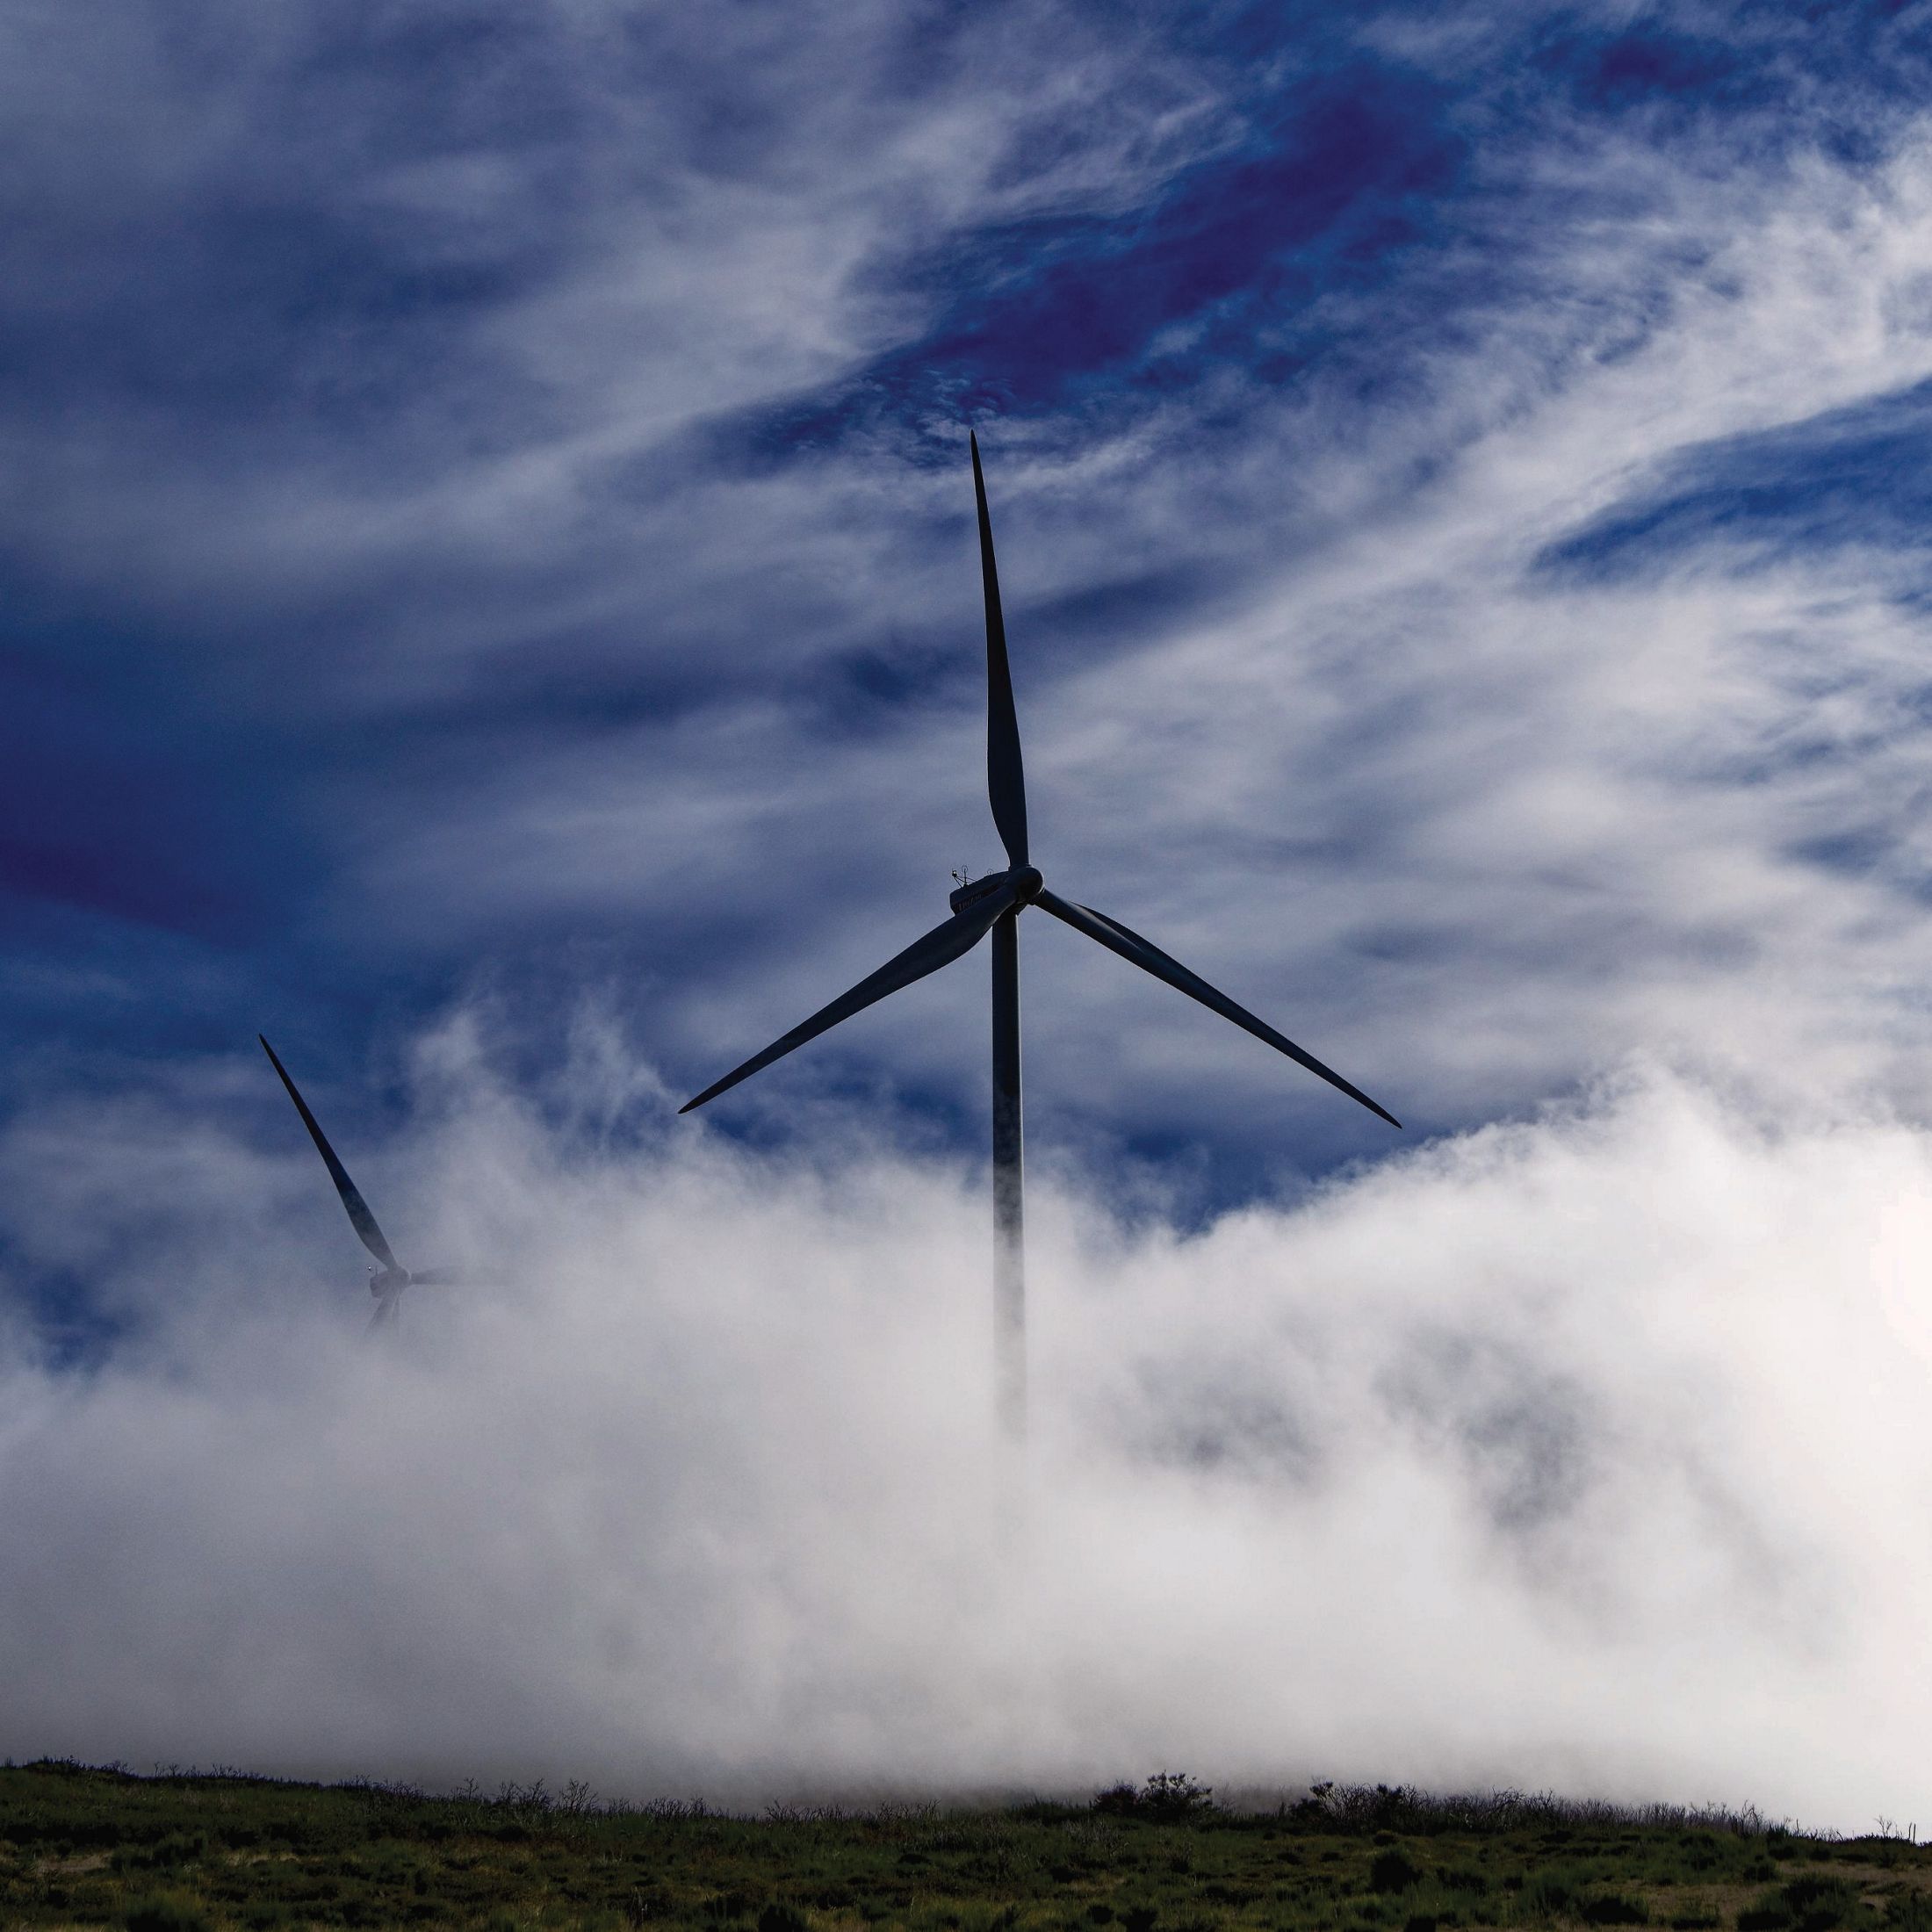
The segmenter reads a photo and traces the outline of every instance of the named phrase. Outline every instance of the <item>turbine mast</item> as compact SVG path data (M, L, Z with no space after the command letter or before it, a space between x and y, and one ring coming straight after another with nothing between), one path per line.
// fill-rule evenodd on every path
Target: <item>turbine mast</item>
M992 1186L994 1216L995 1359L998 1415L1005 1435L1016 1446L1025 1442L1027 1418L1027 1373L1023 1232L1023 1140L1018 927L1018 907L1004 912L991 929L992 1078Z
M987 777L991 811L1009 862L1006 871L971 882L962 876L949 900L952 916L862 981L685 1104L686 1114L854 1014L962 957L984 938L991 938L991 1143L994 1221L994 1366L998 1421L1008 1443L1018 1447L1026 1438L1027 1402L1023 1240L1023 1152L1018 916L1031 903L1251 1034L1390 1122L1400 1124L1368 1096L1153 944L1116 920L1049 892L1029 857L1023 768L990 519L977 435L970 436L985 610L988 676Z

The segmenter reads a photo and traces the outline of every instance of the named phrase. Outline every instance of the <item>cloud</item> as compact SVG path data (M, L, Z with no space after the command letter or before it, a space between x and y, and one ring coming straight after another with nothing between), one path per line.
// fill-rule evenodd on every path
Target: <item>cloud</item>
M1766 541L1753 489L1800 426L1910 392L1932 363L1916 290L1927 210L1923 153L1908 143L1878 173L1803 155L1730 181L1715 174L1725 138L1685 177L1619 132L1536 162L1551 198L1611 182L1622 202L1503 267L1500 293L1460 311L1473 341L1428 342L1387 405L1364 407L1347 363L1283 392L1229 365L1213 378L1245 415L1240 433L1201 437L1198 397L1150 407L1070 447L1052 423L1004 422L989 445L1042 854L1054 880L1145 929L1374 1091L1399 1086L1417 1119L1449 1124L1521 1108L1634 1048L1688 1043L1907 1093L1922 1072L1906 984L1920 920L1910 849L1878 868L1834 860L1914 838L1921 570L1905 516L1865 521L1866 542ZM857 977L927 923L946 863L988 862L972 676L973 573L959 476L867 436L795 471L717 487L764 523L790 505L817 542L835 501L834 569L882 601L886 644L832 660L806 641L824 604L786 624L804 667L762 667L754 642L701 702L666 705L504 767L454 816L403 787L363 878L398 931L452 919L481 941L517 916L563 926L641 921L667 991L652 1020L683 1034L693 1085ZM1169 1020L1128 975L1046 938L1028 955L1066 1132L1150 1133L1156 1120L1252 1163L1258 1137L1215 1126L1235 1117L1331 1159L1373 1144L1234 1039ZM818 1049L841 1074L884 1063L911 1092L955 1094L977 1074L977 993L933 987L919 1019L881 1016ZM1721 447L1723 523L1673 509L1677 542L1632 550L1614 580L1547 567L1598 527L1623 530L1685 497L1673 478ZM894 514L864 472L883 465L950 551L855 543L859 527ZM1414 291L1385 290L1374 326L1410 327Z
M1844 1823L1910 1813L1906 1633L1922 1626L1921 1334L1927 606L1913 439L1932 371L1932 179L1909 12L1787 23L1754 9L1401 9L1307 31L1059 5L651 17L623 4L234 15L189 33L130 3L19 29L4 73L19 197L0 245L0 567L10 597L0 866L11 934L0 1252L8 1272L0 1529L47 1561L7 1582L12 1734L60 1750L443 1776L590 1772L624 1789L1099 1779L1178 1757L1221 1779L1324 1774L1739 1797ZM1410 1121L1417 1147L1048 920L1024 928L1038 1232L1039 1494L1014 1531L989 1476L982 1360L984 983L971 963L926 983L747 1085L696 1139L665 1111L938 919L948 867L988 865L966 420L984 429L1040 854L1053 884L1143 929ZM541 1293L422 1308L399 1354L351 1349L313 1261L345 1236L248 1037L261 1025L378 1159L351 1162L426 1258L500 1252ZM499 1015L481 1034L415 1037L456 991Z
M24 252L9 283L12 474L0 552L24 616L8 689L31 738L8 766L6 872L33 958L5 986L22 1030L102 1057L210 1052L290 1012L342 1063L383 1013L402 1028L479 977L629 979L660 1061L694 1089L934 922L950 865L987 863L963 417L983 418L1042 847L1054 883L1128 919L1424 1128L1517 1114L1632 1050L1692 1043L1907 1095L1924 1071L1909 983L1918 927L1915 541L1908 484L1860 523L1902 429L1854 430L1928 378L1925 155L1891 28L1867 18L1800 35L1714 7L1671 32L1625 10L1407 14L1249 44L1150 12L1124 25L1042 4L952 21L883 9L696 28L609 5L445 16L407 6L352 29L299 9L205 40L160 32L139 7L109 8L88 45L42 39L12 72L35 206L63 247ZM1027 951L1042 1128L1077 1146L1205 1146L1222 1200L1380 1145L1343 1107L1060 934ZM975 1131L979 998L951 975L771 1078L878 1085ZM1860 450L1843 489L1819 494L1818 451ZM1551 568L1610 531L1617 571ZM125 130L73 152L97 115Z
M350 1162L406 1261L487 1254L525 1286L460 1297L416 1290L396 1350L358 1345L355 1248L310 1154L168 1136L166 1121L17 1124L0 1159L9 1216L40 1245L82 1227L131 1321L119 1344L84 1371L54 1371L12 1337L0 1412L0 1537L27 1555L0 1580L0 1712L13 1750L422 1778L584 1776L630 1794L1079 1788L1168 1763L1232 1784L1330 1776L1742 1801L1849 1828L1912 1813L1928 1718L1912 1665L1931 1602L1924 1280L1932 1255L1932 1147L1920 1129L1820 1110L1801 1120L1653 1065L1528 1124L1481 1130L1333 1183L1293 1208L1263 1203L1179 1236L1157 1218L1121 1219L1070 1177L1037 1187L1030 1261L1034 1436L1022 1471L992 1441L984 1201L958 1167L846 1138L814 1163L666 1131L652 1078L592 1022L572 1073L516 1101L487 1071L498 1042L459 1025L419 1054L415 1119L379 1159Z
M1813 555L1834 547L1850 548L1882 573L1893 554L1913 555L1926 491L1921 427L1928 400L1924 384L1915 384L1900 393L1879 396L1813 420L1680 452L1648 501L1626 502L1555 549L1547 559L1549 567L1614 572L1702 548L1758 546L1773 554Z

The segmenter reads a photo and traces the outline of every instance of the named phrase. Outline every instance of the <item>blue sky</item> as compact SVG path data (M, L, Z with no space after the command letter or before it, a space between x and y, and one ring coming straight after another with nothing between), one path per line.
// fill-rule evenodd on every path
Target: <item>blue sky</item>
M375 1144L407 1108L409 1042L467 1003L488 1005L513 1072L556 1063L582 1012L609 1013L680 1099L932 925L954 867L998 861L979 782L981 678L966 429L986 448L1041 858L1050 883L1144 929L1430 1134L1529 1114L1637 1055L1701 1057L1745 1076L1915 1110L1928 1066L1924 455L1932 335L1923 6L1080 7L210 6L195 16L112 0L17 18L6 32L7 209L0 288L0 1006L7 1114L140 1094L264 1132L286 1128L251 1035L267 1030L347 1137ZM1380 1124L1068 933L1026 926L1031 1137L1037 1154L1199 1214L1385 1151ZM823 1132L817 1105L858 1098L916 1145L975 1149L984 1131L984 968L977 959L847 1027L716 1108L706 1130L776 1143Z

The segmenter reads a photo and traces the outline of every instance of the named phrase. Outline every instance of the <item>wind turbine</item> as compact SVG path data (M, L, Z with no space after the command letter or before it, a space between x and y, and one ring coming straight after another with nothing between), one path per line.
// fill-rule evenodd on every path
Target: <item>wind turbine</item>
M381 1268L371 1271L370 1287L378 1302L368 1330L371 1333L397 1319L402 1291L411 1285L487 1285L496 1280L494 1276L441 1266L411 1272L400 1265L373 1215L343 1166L292 1080L264 1036L257 1036L321 1154L357 1234Z
M1131 929L1104 914L1057 897L1030 861L1022 763L990 520L976 436L970 441L986 621L988 681L987 776L991 814L1009 861L1009 869L963 883L948 897L953 915L862 981L686 1103L679 1112L687 1114L854 1014L959 958L991 934L992 1078L992 1171L995 1238L996 1353L1000 1417L1010 1437L1024 1435L1026 1400L1023 1237L1023 1181L1018 918L1029 905L1036 906L1242 1027L1395 1127L1401 1123L1366 1094Z

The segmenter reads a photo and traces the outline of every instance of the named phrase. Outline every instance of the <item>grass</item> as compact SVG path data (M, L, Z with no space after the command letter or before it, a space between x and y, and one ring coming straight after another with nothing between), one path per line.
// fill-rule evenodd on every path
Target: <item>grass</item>
M1208 1932L1208 1928L1278 1927L1316 1932L1460 1932L1460 1928L1646 1926L1672 1932L1932 1932L1932 1852L1895 1837L1829 1840L1767 1826L1754 1815L1616 1808L1510 1794L1467 1799L1319 1785L1305 1799L1265 1810L1223 1809L1187 1777L1171 1775L1104 1792L1090 1804L1031 1802L995 1810L897 1806L863 1812L780 1810L753 1820L674 1803L602 1806L580 1786L553 1799L540 1788L438 1798L376 1785L317 1786L235 1776L155 1776L46 1763L0 1769L0 1927L121 1927L138 1932L310 1927L703 1928L781 1932L906 1926L917 1932Z

